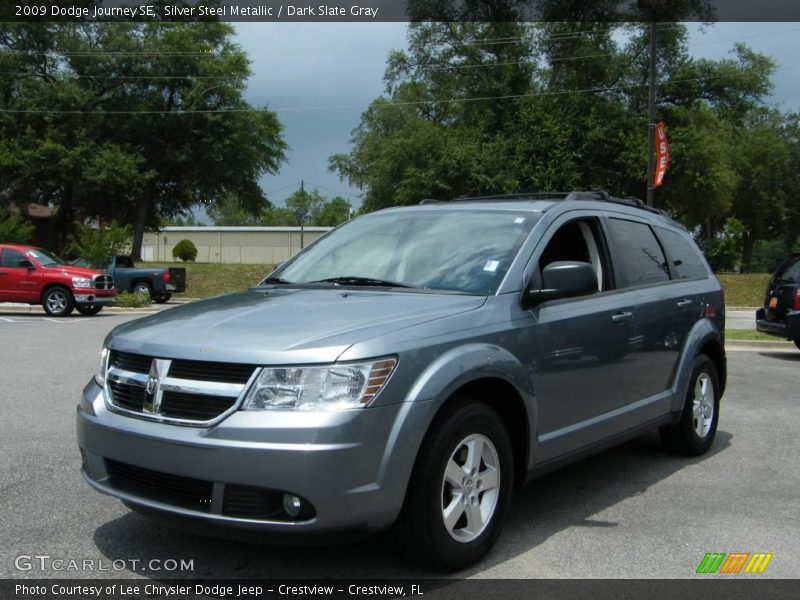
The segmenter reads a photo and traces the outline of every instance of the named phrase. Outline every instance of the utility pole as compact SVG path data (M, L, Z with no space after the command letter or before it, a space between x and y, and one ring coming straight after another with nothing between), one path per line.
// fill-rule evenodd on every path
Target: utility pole
M656 74L657 62L656 58L657 46L656 40L657 30L655 16L655 11L651 12L650 33L649 78L648 121L648 161L647 184L647 193L646 202L648 206L654 206L654 201L655 141L656 103Z
M304 227L305 213L307 209L302 203L299 213L300 228L301 238L300 242L301 250L304 248ZM300 190L301 194L301 198L305 198L304 185L304 180L301 180L301 185Z

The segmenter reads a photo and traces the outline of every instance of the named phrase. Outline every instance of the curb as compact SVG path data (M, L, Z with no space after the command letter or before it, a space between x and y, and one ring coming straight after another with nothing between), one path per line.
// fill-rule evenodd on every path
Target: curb
M726 306L725 309L726 311L749 312L755 313L760 307L740 306Z
M0 313L29 314L40 314L45 315L44 311L40 306L36 305L4 304L0 303ZM140 307L119 307L114 306L102 308L104 313L113 314L147 314L160 312L161 309Z
M796 346L791 342L751 340L726 340L725 346L725 350L771 351L796 351Z

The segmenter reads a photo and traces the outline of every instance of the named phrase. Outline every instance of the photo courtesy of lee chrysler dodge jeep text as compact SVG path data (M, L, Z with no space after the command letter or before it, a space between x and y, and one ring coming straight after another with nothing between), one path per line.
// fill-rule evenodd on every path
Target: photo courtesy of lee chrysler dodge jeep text
M723 294L719 283L686 230L659 211L596 191L471 198L384 210L353 219L319 239L251 289L178 307L118 326L106 338L97 373L83 391L76 419L85 480L98 491L117 497L134 509L260 532L264 538L349 532L371 533L391 528L410 557L433 569L459 569L485 556L499 535L514 489L540 473L658 427L666 449L685 455L702 455L713 444L726 377Z

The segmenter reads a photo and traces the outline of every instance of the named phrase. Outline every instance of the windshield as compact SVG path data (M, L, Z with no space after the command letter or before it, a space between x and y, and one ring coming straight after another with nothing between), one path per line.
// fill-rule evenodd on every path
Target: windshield
M273 275L272 281L287 283L323 283L382 287L401 286L479 294L493 293L498 287L523 241L538 218L537 214L527 212L475 210L427 210L396 213L380 213L355 219L318 241Z
M32 249L27 252L28 256L39 262L42 266L46 267L67 264L62 259L47 250L39 249Z

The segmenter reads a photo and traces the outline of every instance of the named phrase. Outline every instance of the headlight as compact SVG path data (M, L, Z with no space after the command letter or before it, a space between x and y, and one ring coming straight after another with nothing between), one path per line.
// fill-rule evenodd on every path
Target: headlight
M343 410L367 406L381 390L391 374L396 364L396 359L389 358L369 362L336 364L327 366L264 368L250 390L243 404L243 410L293 410L310 411Z
M91 279L87 278L79 277L72 277L72 284L74 288L92 288L92 283Z
M107 366L109 354L108 348L104 346L101 352L100 360L100 364L98 372L94 376L96 382L100 387L104 387L105 383L105 375L107 370Z

